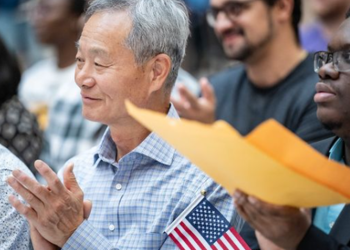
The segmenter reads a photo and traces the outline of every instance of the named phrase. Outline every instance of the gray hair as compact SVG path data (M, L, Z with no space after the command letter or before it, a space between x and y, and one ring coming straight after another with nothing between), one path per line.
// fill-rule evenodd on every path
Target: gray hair
M177 77L180 66L185 55L185 51L188 37L190 32L189 29L189 21L188 12L186 7L182 0L92 0L86 14L87 21L93 14L100 12L113 12L126 11L130 16L133 23L130 33L125 42L126 47L133 51L136 63L142 65L156 55L163 53L171 57L172 67L166 82L166 86L170 91L173 86Z

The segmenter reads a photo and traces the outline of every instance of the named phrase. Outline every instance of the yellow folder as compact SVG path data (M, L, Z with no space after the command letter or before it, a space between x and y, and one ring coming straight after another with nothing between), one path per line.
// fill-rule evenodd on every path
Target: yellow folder
M224 121L217 121L212 126L193 121L174 119L169 118L162 114L147 110L140 109L127 101L126 106L130 115L148 129L156 133L207 174L231 193L237 188L249 194L271 203L281 205L287 205L299 207L312 207L329 205L341 203L350 203L350 169L345 166L326 158L274 120L269 120L260 125L246 137L242 137L237 131Z

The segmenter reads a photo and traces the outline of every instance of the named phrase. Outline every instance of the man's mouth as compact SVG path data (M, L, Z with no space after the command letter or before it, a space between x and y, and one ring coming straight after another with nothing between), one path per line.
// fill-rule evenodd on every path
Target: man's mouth
M333 90L329 85L322 82L320 82L316 84L316 93L314 97L314 101L317 103L322 103L327 102L333 99L336 95L335 91L333 91Z

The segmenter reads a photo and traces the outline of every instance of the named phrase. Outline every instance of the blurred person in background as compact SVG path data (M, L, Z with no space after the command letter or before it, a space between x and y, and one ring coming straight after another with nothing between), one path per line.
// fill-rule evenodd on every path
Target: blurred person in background
M24 72L20 88L20 97L27 108L34 111L40 106L50 107L54 101L58 90L66 82L74 82L75 57L76 51L75 43L80 35L80 28L77 23L79 18L83 11L83 7L77 8L77 2L81 2L82 7L84 2L76 0L72 1L66 0L37 0L32 11L32 24L36 37L40 43L51 46L54 50L55 54L53 58L47 59L39 62Z
M28 6L33 2L29 0L0 0L0 35L3 39L6 46L9 50L15 53L20 60L19 61L21 67L25 68L29 66L40 59L42 55L38 44L35 40L32 30L28 22L28 19L26 11Z
M42 134L40 130L35 116L26 109L18 99L17 92L18 87L21 77L21 73L16 58L7 49L0 38L0 90L0 144L7 148L20 159L29 167L34 171L33 165L34 161L38 158L41 151L42 141Z
M208 24L206 20L206 14L210 6L209 0L184 0L185 3L189 10L191 23L190 26L191 35L189 38L186 50L186 55L182 67L196 77L213 73L223 69L233 62L226 58L223 50L212 29Z
M201 80L202 98L197 98L189 93L185 87L180 87L181 101L172 100L174 104L182 117L207 123L211 123L218 119L225 120L234 127L243 135L247 135L258 125L268 119L272 118L276 120L305 141L312 142L329 137L333 134L323 128L316 116L316 105L313 100L315 92L315 84L318 78L313 69L313 56L309 55L300 47L298 26L301 16L301 0L211 0L211 9L208 13L208 21L213 27L224 48L226 54L230 59L239 60L242 64L227 69L220 73L210 77L211 86L207 80ZM252 249L259 249L253 230L246 224L241 234Z
M86 120L82 115L82 106L80 90L76 85L74 80L75 64L75 58L77 51L75 44L79 37L82 29L81 19L85 6L85 0L38 0L33 11L33 25L37 38L41 43L52 46L56 52L54 57L39 62L25 72L21 83L20 94L21 99L32 111L45 110L41 114L41 124L45 131L44 137L45 141L40 158L48 162L55 171L62 167L67 160L75 155L88 149L95 145L102 135L105 128L102 124Z
M350 6L350 0L308 0L311 8L316 17L316 20L310 24L301 27L300 32L300 37L301 43L303 48L310 52L323 51L327 51L327 45L333 34L344 20L346 13Z

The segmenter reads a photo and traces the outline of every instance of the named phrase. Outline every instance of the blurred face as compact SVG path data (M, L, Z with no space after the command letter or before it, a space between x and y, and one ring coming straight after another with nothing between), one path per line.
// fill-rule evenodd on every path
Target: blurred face
M350 6L350 1L348 0L309 0L310 2L310 6L317 16L319 16L322 18L330 18L336 15L344 15Z
M32 20L32 24L36 35L38 39L41 43L48 44L58 44L66 39L72 35L76 35L78 31L78 27L76 24L79 17L71 11L71 4L70 0L39 0L36 5L33 11Z
M231 2L242 2L243 4L240 12L235 16L234 20L229 19L223 11L219 12L214 27L215 31L218 37L221 41L226 54L231 59L245 61L262 49L267 45L272 38L274 26L270 9L263 1L259 0L252 1L246 0L211 0L211 8L222 8Z
M321 67L319 71L320 82L316 84L316 90L317 92L314 99L318 106L317 113L319 120L327 127L340 136L344 138L344 136L349 137L350 133L350 72L339 72L333 68L332 62ZM331 52L340 51L344 51L343 55L345 68L350 69L350 19L347 19L342 25L329 44L329 49Z
M131 26L131 22L129 17L125 12L111 13L102 13L95 13L86 23L79 41L77 57L77 65L75 75L76 81L81 90L83 105L83 114L87 119L100 122L110 126L114 124L122 123L128 117L124 104L125 99L129 99L138 106L145 106L149 97L149 90L150 80L147 76L144 66L137 66L134 57L133 52L125 47L124 42L130 32Z

